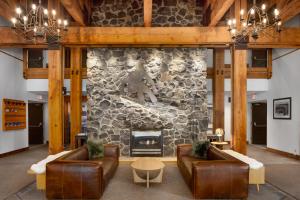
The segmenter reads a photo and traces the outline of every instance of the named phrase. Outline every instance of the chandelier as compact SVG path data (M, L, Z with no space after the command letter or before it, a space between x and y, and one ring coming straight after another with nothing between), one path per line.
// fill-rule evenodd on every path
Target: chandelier
M236 43L242 42L246 42L251 36L254 40L258 39L260 34L262 33L266 33L266 30L270 30L268 29L272 27L278 32L280 32L282 23L279 14L279 10L275 8L272 16L268 16L268 14L266 8L266 4L262 4L259 8L256 3L256 0L253 0L253 5L246 14L244 9L240 9L240 23L237 27L237 19L234 18L227 21L228 29L231 35L232 40Z
M18 33L24 36L26 40L35 42L58 43L60 39L63 32L67 31L68 21L65 19L61 19L57 17L57 13L54 9L50 11L42 6L41 0L39 0L39 5L33 4L31 5L31 9L27 9L27 2L26 3L26 8L24 11L18 6L15 11L17 15L11 19L12 24L13 24L12 28Z

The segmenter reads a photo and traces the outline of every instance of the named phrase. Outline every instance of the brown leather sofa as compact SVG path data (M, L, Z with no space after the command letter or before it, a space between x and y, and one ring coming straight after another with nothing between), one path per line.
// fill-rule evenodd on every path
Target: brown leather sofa
M100 199L108 182L113 176L119 164L119 147L115 145L104 145L104 157L98 160L89 160L88 154L88 150L86 146L81 147L73 151L68 154L48 163L46 167L46 197L49 199Z
M199 199L246 199L248 195L249 166L246 164L223 152L213 146L210 147L208 151L208 160L201 160L193 156L192 155L192 145L188 144L177 145L177 164L183 177L185 181L188 185L193 194L194 198Z

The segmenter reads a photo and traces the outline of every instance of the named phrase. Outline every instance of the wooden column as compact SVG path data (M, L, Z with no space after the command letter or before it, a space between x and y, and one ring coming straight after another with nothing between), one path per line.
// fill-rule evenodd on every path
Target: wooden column
M62 54L62 50L61 49L57 50L48 50L48 82L49 80L48 102L49 136L49 153L54 154L59 152L63 150L63 134L64 130L63 129L64 125L63 116L63 95L62 91L64 79L63 74Z
M232 99L231 103L232 115L231 119L232 127L231 126L232 132L232 140L231 145L234 150L243 154L246 154L247 150L246 135L247 137L247 77L247 50L239 50L232 47L231 51L232 55L231 83Z
M151 27L152 23L152 0L144 0L144 26L147 27Z
M214 67L213 88L213 130L214 132L217 128L221 128L224 129L224 66L225 68L224 59L224 49L222 48L216 48L213 55Z
M81 49L78 47L73 47L75 48L71 48L71 95L70 93L71 110L70 119L71 123L70 124L71 128L70 143L71 148L74 149L75 147L75 135L81 132L81 127L82 105L82 83L81 62Z

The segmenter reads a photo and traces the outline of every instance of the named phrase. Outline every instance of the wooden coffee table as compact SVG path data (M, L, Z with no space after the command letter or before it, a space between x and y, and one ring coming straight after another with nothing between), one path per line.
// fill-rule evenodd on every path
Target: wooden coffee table
M133 175L134 183L145 183L147 184L147 188L149 188L149 183L161 183L162 181L163 169L165 166L165 164L159 160L158 159L145 157L146 158L140 158L132 163L131 166L133 170ZM159 173L155 173L156 170Z

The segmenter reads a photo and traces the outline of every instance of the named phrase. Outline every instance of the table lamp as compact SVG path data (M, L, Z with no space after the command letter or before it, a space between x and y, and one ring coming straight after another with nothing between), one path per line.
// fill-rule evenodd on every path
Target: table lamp
M219 137L219 142L221 142L221 139L224 134L224 130L221 128L217 128L215 131L215 135Z

